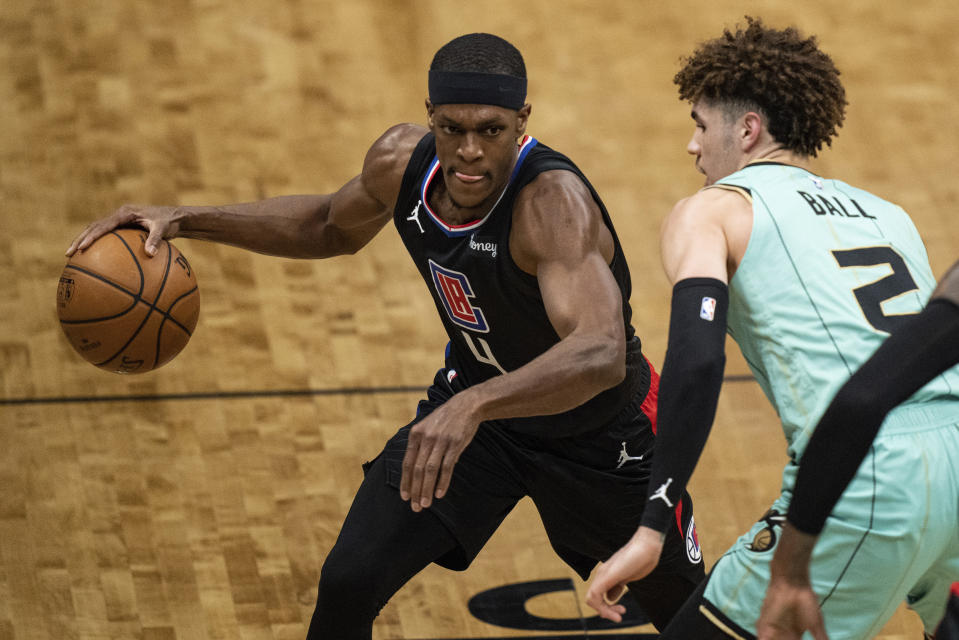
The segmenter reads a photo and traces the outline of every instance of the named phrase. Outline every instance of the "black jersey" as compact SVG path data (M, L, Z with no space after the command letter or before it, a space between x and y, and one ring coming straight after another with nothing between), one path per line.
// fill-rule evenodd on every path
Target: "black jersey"
M417 145L406 168L394 213L394 222L405 245L430 290L449 337L446 365L455 371L457 386L464 388L521 367L560 341L548 318L536 278L518 268L511 258L509 243L514 201L522 189L544 171L560 169L574 172L590 190L614 239L614 255L610 268L622 294L623 331L627 342L627 376L622 383L596 396L577 408L559 415L501 421L514 429L537 435L557 437L580 433L602 427L625 408L637 393L646 394L650 374L631 323L630 276L622 249L605 206L585 176L568 158L528 136L523 139L510 182L490 212L482 219L458 226L449 225L431 210L427 197L440 169L432 133L428 133Z

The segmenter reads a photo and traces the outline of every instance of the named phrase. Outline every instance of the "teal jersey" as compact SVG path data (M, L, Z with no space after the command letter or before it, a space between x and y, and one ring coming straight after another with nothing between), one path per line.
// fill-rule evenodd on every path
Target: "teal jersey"
M753 225L745 255L730 283L729 333L734 337L758 382L780 416L792 459L797 461L824 410L842 384L909 315L920 312L935 286L924 245L913 223L903 208L840 181L825 179L797 167L770 162L756 162L717 182L717 187L738 188L753 201ZM905 404L959 398L959 371L955 368L938 377L910 398Z

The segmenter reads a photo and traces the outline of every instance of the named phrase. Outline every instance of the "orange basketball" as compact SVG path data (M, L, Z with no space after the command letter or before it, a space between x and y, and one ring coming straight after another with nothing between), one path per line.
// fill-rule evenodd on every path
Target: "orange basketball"
M169 242L162 240L154 257L149 257L143 248L148 233L141 229L117 229L100 238L83 252L74 253L60 276L57 294L57 305L60 324L70 343L81 356L98 367L117 373L143 373L157 368L169 361L185 347L197 324L200 302L196 277L186 258Z

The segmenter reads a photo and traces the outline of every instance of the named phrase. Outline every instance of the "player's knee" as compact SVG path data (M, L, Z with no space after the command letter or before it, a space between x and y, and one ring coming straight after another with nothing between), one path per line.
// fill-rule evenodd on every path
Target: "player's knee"
M378 610L363 598L369 598L369 592L365 593L359 580L350 575L349 567L344 563L332 563L328 560L324 565L320 578L317 601L307 636L307 640L326 640L332 638L351 640L367 639L371 637L373 621Z
M306 640L327 640L331 638L346 640L370 639L372 632L372 625L382 605L376 603L375 576L366 575L355 562L350 563L350 552L340 551L335 546L323 566L320 577L317 601Z
M371 593L372 578L366 575L361 567L346 560L339 559L332 552L324 564L321 573L319 585L319 601L333 603L338 602L355 604L368 598Z

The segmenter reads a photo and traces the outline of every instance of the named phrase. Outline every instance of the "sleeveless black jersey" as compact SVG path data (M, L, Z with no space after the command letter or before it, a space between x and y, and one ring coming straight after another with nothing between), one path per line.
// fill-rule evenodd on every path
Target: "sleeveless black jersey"
M431 293L449 337L447 361L454 388L465 388L521 367L560 341L548 318L536 278L518 268L511 258L509 243L514 201L522 189L544 171L559 169L574 172L590 190L614 239L614 255L610 267L622 294L623 331L627 342L627 377L621 384L605 391L575 409L558 415L500 421L510 428L535 435L555 437L571 435L599 428L617 416L638 393L646 394L650 374L631 323L630 276L622 249L605 206L585 176L568 158L527 135L520 144L519 155L508 186L486 217L460 226L449 225L431 210L427 197L435 180L442 180L432 132L427 134L417 145L406 168L394 213L394 224Z

